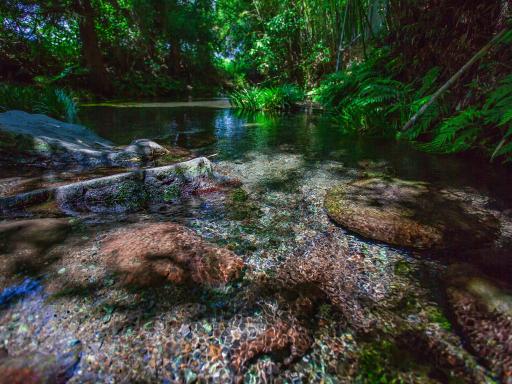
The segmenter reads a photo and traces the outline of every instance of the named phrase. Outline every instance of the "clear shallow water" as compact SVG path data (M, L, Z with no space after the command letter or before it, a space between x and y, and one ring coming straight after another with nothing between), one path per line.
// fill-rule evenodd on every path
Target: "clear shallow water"
M99 134L119 145L125 145L138 138L156 139L164 143L195 150L200 154L210 155L216 154L215 160L242 160L250 153L272 154L279 153L297 154L303 156L306 165L326 161L337 161L348 167L363 168L369 164L385 164L392 173L400 178L424 180L452 187L470 187L498 199L506 206L512 204L512 184L510 180L510 171L498 166L489 164L485 160L466 156L438 156L419 152L406 143L387 140L353 136L344 133L328 115L299 113L275 115L259 113L242 113L233 109L217 108L219 102L215 101L211 106L187 107L177 106L166 107L141 104L136 107L82 107L80 114L81 123L93 129Z
M35 349L59 356L79 343L82 353L70 383L97 382L241 382L330 383L349 382L374 383L382 375L380 382L450 382L443 365L446 361L473 364L475 359L465 350L449 320L440 277L447 263L413 256L409 252L359 237L334 224L325 213L323 199L327 188L360 177L362 173L383 172L405 178L429 180L446 186L471 187L496 197L494 210L509 208L510 187L505 171L489 167L482 162L454 157L438 157L420 153L401 143L346 136L325 116L300 113L285 115L240 114L228 108L165 106L82 107L81 122L120 146L138 138L150 138L212 156L220 170L241 180L246 196L238 190L181 200L162 211L144 210L133 214L71 219L73 227L67 238L56 236L49 251L45 248L39 256L28 260L38 274L23 271L0 283L7 288L0 292L0 335L14 357ZM233 250L245 263L244 275L222 288L170 284L126 289L116 268L109 265L100 252L106 239L116 231L162 221L179 222L210 242ZM449 353L437 366L437 355L415 356L424 345ZM234 364L251 351L257 354L240 369ZM366 318L375 320L365 335L357 331ZM289 354L303 342L307 344L296 357ZM404 329L415 331L411 339L402 339ZM315 290L308 289L310 275L316 276ZM470 375L464 382L485 382ZM5 257L24 266L27 260ZM290 292L279 285L294 284ZM282 343L293 343L282 351Z

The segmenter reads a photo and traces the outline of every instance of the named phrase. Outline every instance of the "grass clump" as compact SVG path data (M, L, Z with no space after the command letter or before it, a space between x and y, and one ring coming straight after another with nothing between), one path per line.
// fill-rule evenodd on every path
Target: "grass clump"
M258 111L274 111L287 110L291 109L305 97L301 89L294 85L286 84L281 86L268 88L245 88L241 90L233 92L230 96L230 102L234 107L245 110Z
M39 113L70 122L75 122L78 110L77 101L75 97L67 91L61 88L47 87L42 88L33 86L21 86L9 84L0 84L0 111L13 110L21 110L32 113Z

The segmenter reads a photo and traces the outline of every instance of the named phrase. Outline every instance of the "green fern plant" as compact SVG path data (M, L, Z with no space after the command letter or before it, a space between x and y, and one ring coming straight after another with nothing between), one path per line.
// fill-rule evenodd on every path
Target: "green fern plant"
M77 100L67 91L59 88L47 87L43 88L26 86L19 86L7 84L0 84L0 110L18 109L34 113L40 113L71 122L75 121L78 111Z
M438 153L456 153L480 146L485 148L489 151L491 159L500 158L504 161L512 161L512 74L499 81L497 88L485 95L485 100L481 106L471 106L446 119L441 123L430 130L432 138L428 143L417 144L418 148L426 151Z
M410 85L408 96L410 99L409 106L400 119L400 125L397 129L397 138L403 137L414 142L420 136L430 130L432 126L439 122L441 118L447 114L447 105L442 98L437 101L426 111L415 125L405 132L402 132L400 128L414 115L416 114L423 105L429 101L436 88L438 79L441 71L439 67L435 67L430 70L421 78L419 88L414 92L415 85Z
M512 142L511 138L512 134L512 75L509 75L500 82L500 86L495 90L489 94L483 107L484 122L489 125L495 125L499 131L497 135L501 136L491 155L491 160L498 157L504 157L504 161L510 161L512 156Z
M392 62L389 58L389 52L385 49L374 50L366 62L355 63L344 71L336 73L326 78L314 92L314 100L318 102L335 113L337 119L345 129L366 134L383 133L389 133L398 125L397 121L405 114L407 104L406 97L409 90L407 85L395 79L397 68L396 62Z
M481 132L481 130L479 122L482 116L481 111L473 107L470 107L451 117L444 120L435 131L435 137L429 142L416 145L421 149L425 151L439 153L457 153L471 148L478 138Z

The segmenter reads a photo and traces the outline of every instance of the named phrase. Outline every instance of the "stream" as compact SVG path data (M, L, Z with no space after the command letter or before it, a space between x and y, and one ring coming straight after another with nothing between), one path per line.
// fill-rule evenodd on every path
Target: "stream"
M371 240L339 226L326 215L323 198L330 188L367 176L378 175L430 183L438 188L461 191L504 220L503 231L509 231L512 202L512 187L509 170L466 156L439 156L423 153L402 142L356 136L342 132L328 114L299 112L284 114L244 113L230 108L224 100L185 103L129 103L82 106L79 122L120 147L142 137L191 151L194 156L205 156L218 168L241 183L233 191L208 198L192 197L161 210L70 219L72 232L63 234L58 226L31 263L11 266L5 257L1 269L12 271L0 279L0 346L9 350L9 355L22 356L29 350L56 357L57 365L64 360L70 383L96 382L225 383L231 382L336 383L403 383L490 382L501 371L479 357L478 348L468 346L468 341L450 306L442 277L461 261L431 253L425 254ZM100 260L101 243L112 234L134 225L145 226L165 222L179 223L210 243L231 250L243 260L244 270L238 278L223 287L210 288L197 284L165 284L136 288L119 285L119 274ZM26 191L42 187L53 175L42 172L21 174L17 169L3 169L3 177L27 177ZM108 171L98 170L89 175L58 175L58 184L103 175ZM509 294L507 271L485 270ZM46 216L61 219L50 207ZM77 358L68 364L70 353L77 353ZM57 368L44 366L45 372Z

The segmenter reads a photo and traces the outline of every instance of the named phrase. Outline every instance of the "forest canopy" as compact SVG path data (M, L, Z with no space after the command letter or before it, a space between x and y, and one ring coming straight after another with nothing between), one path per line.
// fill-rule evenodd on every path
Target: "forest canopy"
M139 96L164 94L178 88L181 82L212 82L214 78L213 63L214 42L212 4L207 1L181 2L175 1L104 0L24 1L7 0L0 5L3 21L0 32L1 46L1 71L5 80L31 82L64 84L87 89L99 94Z

